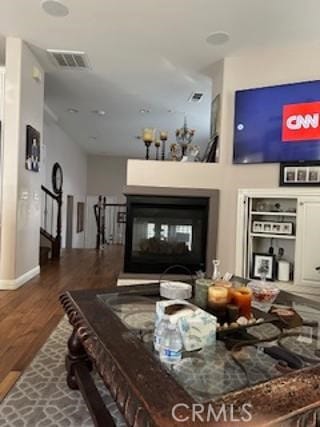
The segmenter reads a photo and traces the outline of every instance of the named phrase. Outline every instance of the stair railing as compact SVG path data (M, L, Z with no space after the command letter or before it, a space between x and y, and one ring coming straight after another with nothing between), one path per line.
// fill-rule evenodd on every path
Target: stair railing
M106 231L114 227L116 223L119 225L124 225L125 221L125 217L119 217L120 214L125 214L127 205L123 203L107 203L107 197L98 196L98 203L93 206L97 229L96 242L96 249L98 250L102 248L106 245L112 244L113 236L106 236ZM108 211L110 208L114 209L114 215L111 219L109 214L108 216Z
M61 252L61 245L62 223L62 192L55 194L42 185L41 187L43 199L43 209L41 223L41 234L51 242L52 254L52 259L59 259Z

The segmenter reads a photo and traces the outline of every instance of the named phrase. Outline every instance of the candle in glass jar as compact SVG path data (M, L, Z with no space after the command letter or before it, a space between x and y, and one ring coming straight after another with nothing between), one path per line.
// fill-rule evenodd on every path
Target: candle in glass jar
M212 308L221 307L226 307L228 299L228 291L226 288L215 286L211 286L208 291L208 306Z
M239 307L240 315L245 317L250 320L251 315L251 311L252 293L251 289L250 289L246 287L242 287L234 290L233 297L233 303Z
M226 288L228 291L228 304L232 302L233 298L234 289L233 286L234 285L230 282L225 280L219 280L215 281L215 283L216 286Z
M210 286L212 286L213 283L211 279L210 279L201 278L196 280L195 285L195 304L201 308L205 309L207 307L208 299L208 290Z
M226 318L226 311L228 300L228 290L223 287L211 286L208 291L208 307L209 311L215 315L220 323L224 322Z

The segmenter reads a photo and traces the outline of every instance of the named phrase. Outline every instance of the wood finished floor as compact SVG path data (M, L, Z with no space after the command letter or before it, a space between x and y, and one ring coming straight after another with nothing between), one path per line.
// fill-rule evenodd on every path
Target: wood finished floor
M115 286L117 277L122 268L123 250L121 246L112 246L98 253L94 250L80 250L65 251L59 263L51 263L41 269L41 274L16 291L0 291L0 403L40 349L63 316L63 311L58 300L59 295L66 290L96 288L109 288Z

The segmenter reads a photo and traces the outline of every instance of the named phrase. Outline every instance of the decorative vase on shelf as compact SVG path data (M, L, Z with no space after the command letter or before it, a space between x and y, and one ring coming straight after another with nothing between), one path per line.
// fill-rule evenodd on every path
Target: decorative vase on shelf
M212 261L213 267L212 280L215 281L219 280L221 278L221 274L219 269L220 265L220 260L215 259Z

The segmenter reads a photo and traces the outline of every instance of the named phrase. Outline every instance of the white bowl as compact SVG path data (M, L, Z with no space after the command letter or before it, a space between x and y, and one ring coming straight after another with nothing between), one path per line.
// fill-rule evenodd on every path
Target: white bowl
M161 297L169 299L177 299L186 300L191 299L192 295L192 286L188 284L181 282L168 281L166 282L162 282L160 285L160 293Z

